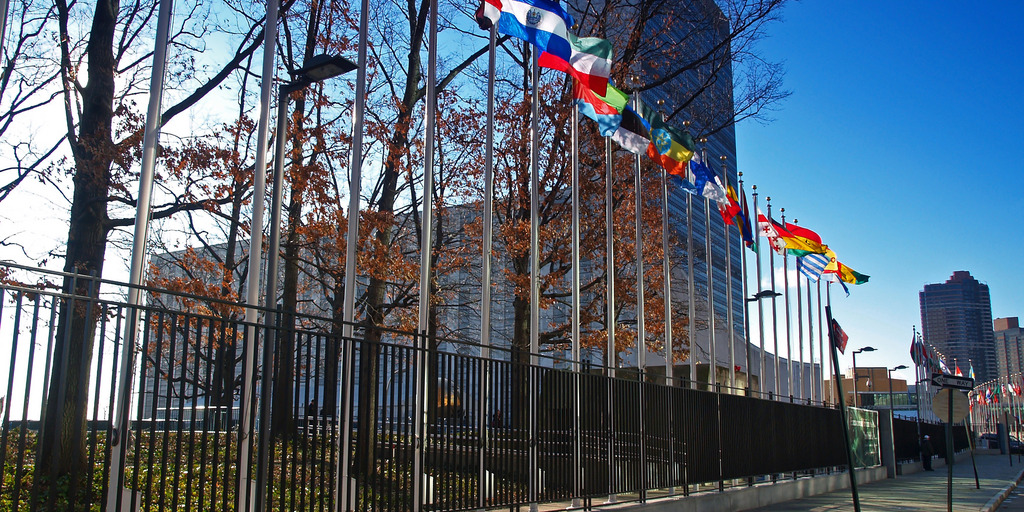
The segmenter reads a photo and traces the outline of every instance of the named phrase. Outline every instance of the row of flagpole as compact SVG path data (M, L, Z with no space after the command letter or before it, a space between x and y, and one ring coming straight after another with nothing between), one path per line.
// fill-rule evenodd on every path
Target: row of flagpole
M266 158L269 135L269 110L274 72L274 48L276 41L279 3L272 1L268 3L263 60L263 79L260 100L260 121L257 129L258 139L253 213L248 276L246 321L249 326L243 351L243 371L248 390L254 389L256 357L255 350L257 307L260 303L259 296L261 272L260 268L262 244L263 206L266 182L265 175L267 165ZM358 64L352 126L352 143L350 165L349 200L343 313L346 323L343 334L348 338L353 337L352 324L356 319L357 274L356 261L359 225L363 131L362 120L365 107L367 54L368 0L362 0L359 27ZM432 181L435 145L434 138L436 90L437 10L436 0L432 0L430 7L430 25L426 76L425 119L426 123L422 213L420 294L419 333L424 334L429 333L431 291L432 199ZM530 279L530 359L532 364L539 364L539 332L540 328L539 293L540 260L539 255L539 131L540 77L538 57L541 51L538 47L533 53L532 79L530 169L531 260ZM490 300L492 231L491 227L493 208L493 143L495 45L498 28L497 24L491 27L489 60L490 78L488 82L488 129L486 147L487 167L485 176L483 262L483 281L481 295L485 299L482 307L481 336L485 348L489 346L490 336ZM606 360L610 375L618 365L618 356L615 343L615 330L617 322L617 313L614 284L616 271L614 255L614 246L612 197L614 172L613 168L611 138L607 136L605 142L606 164L606 241L607 287L605 327L607 331ZM708 325L708 386L713 388L717 385L718 353L716 334L718 330L715 307L715 281L713 260L714 256L711 223L711 194L701 194L704 200L704 219L705 263L707 282ZM670 218L668 169L664 168L661 173L662 191L662 235L665 312L665 343L666 377L671 384L676 377L671 367L675 364L671 326L672 315L671 252L669 240ZM646 369L647 349L643 307L644 301L643 243L641 219L643 206L641 166L640 157L638 152L635 158L636 257L637 287L637 364L641 376ZM688 327L690 384L697 386L696 305L696 292L694 279L693 206L693 194L686 194L687 229L686 242L688 284L688 314L690 321ZM580 358L579 291L579 203L578 162L574 160L573 171L573 296L572 357L575 368L579 369ZM728 223L724 223L726 261L725 266L727 305L727 318L729 333L729 387L736 388L736 338L734 320L732 265L732 235ZM789 384L788 393L794 395L794 378L789 297L788 252L783 252L783 265L785 293L786 339ZM813 384L807 380L805 364L803 360L803 343L800 292L800 278L797 274L798 342L801 354L800 361L801 386L795 397L803 398L804 383L809 386L806 397L809 401L813 396ZM776 297L772 296L772 310L775 376L774 389L776 396L781 397L779 343ZM250 446L252 401L248 392L243 400L240 431L241 449L246 452ZM759 378L764 379L766 362L763 307L758 299L758 323L761 347L759 366ZM750 355L751 346L748 326L744 331L743 342L747 352L746 362L747 388L752 387L753 365ZM810 348L810 363L812 378L814 364L810 293L808 280L808 341ZM338 462L340 474L347 475L349 450L342 448ZM344 482L339 488L339 501L346 504L349 500L352 490L348 482ZM757 298L762 291L760 251L756 251ZM136 217L145 229L148 225L148 212L141 203ZM339 441L343 447L350 443L351 425L346 421L343 430L344 437ZM343 362L345 371L351 372L354 364L351 351L346 351ZM771 291L775 291L774 254L770 258ZM425 393L427 376L425 372L417 386L417 394ZM722 157L722 178L728 188L728 174L725 157ZM345 385L343 402L347 403L352 399L350 383ZM238 509L248 509L244 501L248 493L240 493ZM689 168L687 177L693 176L693 183L700 183L701 178ZM745 253L742 258L744 271L742 281L745 287L747 280ZM417 416L424 415L422 395L418 402ZM152 92L158 105L162 89L155 87ZM574 146L578 144L576 132L578 121L572 123ZM640 99L634 95L633 104L636 111L641 111ZM819 285L817 312L820 320L822 306ZM148 192L149 182L143 181L140 196ZM133 256L144 254L145 247L133 249ZM168 19L170 2L165 0L161 8L161 17L164 17L164 5L167 5ZM531 496L536 496L536 482L531 481ZM702 150L702 165L706 166L707 158L706 150ZM158 131L154 131L152 137L147 131L147 140L157 138ZM748 314L744 312L744 325L749 326ZM248 473L240 475L241 481L249 479ZM771 207L768 203L768 220L771 221ZM530 426L535 427L535 418L531 417ZM162 67L154 68L154 78L158 69L162 74ZM821 343L821 332L819 319L819 347ZM744 287L744 305L748 294ZM414 486L419 486L419 480L414 478ZM819 386L818 399L823 398ZM266 297L267 305L274 299ZM744 196L740 184L740 198ZM749 210L745 217L749 223ZM145 243L144 229L141 239ZM420 364L425 366L425 361L421 359ZM417 431L417 436L422 436L422 432ZM536 455L531 449L531 458ZM755 212L757 194L755 190Z

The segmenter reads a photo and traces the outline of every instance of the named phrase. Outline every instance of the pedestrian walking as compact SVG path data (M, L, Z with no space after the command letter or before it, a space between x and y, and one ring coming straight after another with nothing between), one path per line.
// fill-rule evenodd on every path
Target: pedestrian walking
M925 471L934 471L932 467L932 459L934 454L934 450L930 441L930 435L924 435L920 447L922 464Z

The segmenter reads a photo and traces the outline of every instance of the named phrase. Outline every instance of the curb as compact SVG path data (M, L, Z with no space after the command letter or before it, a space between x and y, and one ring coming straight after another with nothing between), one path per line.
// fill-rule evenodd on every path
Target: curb
M1014 481L986 503L980 510L982 512L991 512L997 509L1009 495L1018 485L1024 477L1024 469L1017 476Z

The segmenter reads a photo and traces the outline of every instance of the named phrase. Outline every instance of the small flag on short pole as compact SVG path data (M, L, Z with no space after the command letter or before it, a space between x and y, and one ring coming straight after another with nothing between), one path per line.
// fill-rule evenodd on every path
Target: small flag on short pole
M838 322L834 318L832 321L833 336L834 335L833 339L836 347L840 353L845 353L845 349L849 338Z

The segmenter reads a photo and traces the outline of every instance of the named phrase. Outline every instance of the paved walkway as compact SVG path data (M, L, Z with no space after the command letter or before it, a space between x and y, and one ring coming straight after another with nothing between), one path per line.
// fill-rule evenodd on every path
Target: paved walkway
M976 511L989 512L997 509L1002 501L1024 476L1024 462L1014 455L1012 467L1008 455L986 454L975 454L980 489L976 488L973 468L969 456L962 459L953 466L953 511L972 512ZM947 469L940 461L933 472L920 472L860 485L858 487L862 511L928 511L943 512L947 510ZM841 491L795 500L753 510L760 512L798 511L817 512L854 512L851 491L846 489Z

